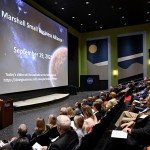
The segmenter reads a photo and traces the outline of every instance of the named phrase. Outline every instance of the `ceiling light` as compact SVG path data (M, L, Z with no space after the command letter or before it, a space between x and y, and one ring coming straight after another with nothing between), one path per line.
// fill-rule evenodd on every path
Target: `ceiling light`
M150 1L146 2L149 4L150 4Z
M128 23L124 23L124 26L128 25L126 24Z
M88 1L86 1L86 5L87 5L91 2Z
M90 16L91 16L91 14L87 14Z
M114 9L114 6L112 4L111 8Z
M100 26L100 29L102 29L102 26Z
M117 8L120 10L123 8L121 7Z
M82 22L80 25L83 26Z
M60 8L63 10L64 10L64 7Z
M98 23L98 21L96 20L93 22Z
M73 16L72 18L74 19L76 17Z
M56 5L59 3L56 1L53 3Z
M147 12L147 14L150 14L150 12Z
M122 19L126 18L124 17L126 16L122 16Z
M148 18L146 21L147 22L149 22Z

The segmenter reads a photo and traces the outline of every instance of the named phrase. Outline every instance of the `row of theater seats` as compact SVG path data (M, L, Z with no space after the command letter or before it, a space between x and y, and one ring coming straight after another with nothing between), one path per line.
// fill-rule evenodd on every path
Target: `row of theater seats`
M101 122L97 124L93 127L92 132L84 136L82 139L81 145L76 149L79 150L96 150L96 149L98 150L99 148L97 149L98 142L100 141L103 135L104 134L111 123L112 121L115 117L118 112L120 113L119 110L121 110L123 106L124 108L124 103L123 101L124 97L123 95L116 106L115 104L115 108L114 106L109 112L108 111L105 117L103 118L102 118Z

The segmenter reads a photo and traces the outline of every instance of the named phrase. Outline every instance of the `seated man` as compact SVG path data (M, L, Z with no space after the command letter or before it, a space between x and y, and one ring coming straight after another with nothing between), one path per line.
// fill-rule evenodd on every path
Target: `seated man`
M78 144L79 142L77 133L73 130L71 130L71 122L68 116L64 115L59 115L57 118L57 129L60 135L58 139L52 143L51 143L49 147L45 146L42 147L42 150L71 150L75 148Z
M146 99L147 106L142 112L136 113L130 112L128 111L124 111L119 118L115 124L116 127L119 127L122 123L131 122L129 121L134 121L139 114L142 115L142 114L149 115L150 115L150 94Z
M127 133L127 139L123 139L123 140L119 138L111 138L111 150L143 150L143 148L149 146L150 144L150 115L144 115L140 117L140 114L135 121L131 121L127 123L125 123L121 125L121 130Z
M7 150L11 149L15 149L14 148L16 144L17 140L24 137L25 138L29 141L31 140L31 135L29 134L27 134L28 129L26 125L27 124L21 124L20 126L19 124L18 131L18 137L14 137L10 139L12 140L8 141L9 142L0 149L6 149L4 150L8 149Z
M142 117L143 116L139 117L136 117L138 118L134 121L130 121L132 122L126 123L121 125L121 128L123 128L123 131L128 133L127 142L127 148L132 149L142 149L146 146L149 146L150 144L150 115L145 115Z
M10 144L12 147L13 149L15 145L18 138L25 137L30 141L31 139L31 135L26 133L28 132L28 130L27 126L25 125L27 124L21 124L20 126L19 124L18 131L18 136L20 137L14 137L10 140Z

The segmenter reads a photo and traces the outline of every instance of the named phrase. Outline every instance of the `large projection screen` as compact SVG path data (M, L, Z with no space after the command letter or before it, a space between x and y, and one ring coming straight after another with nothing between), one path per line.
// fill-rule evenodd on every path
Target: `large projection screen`
M67 29L64 27L38 11L27 4L20 0L0 0L0 9L1 13L0 18L0 77L0 94L10 93L24 91L64 86L68 86L68 48Z

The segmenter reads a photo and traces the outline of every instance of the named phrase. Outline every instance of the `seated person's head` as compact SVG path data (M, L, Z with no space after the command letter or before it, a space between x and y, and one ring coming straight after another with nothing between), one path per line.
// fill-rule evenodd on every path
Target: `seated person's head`
M93 104L93 108L94 112L99 111L100 113L101 109L101 103L97 102L94 102Z
M111 98L116 98L116 96L117 96L115 92L111 92L110 95Z
M69 117L65 115L59 115L57 118L57 129L60 135L68 131L69 129L70 131L71 125L71 121Z
M93 118L94 119L93 113L91 107L87 105L83 107L82 110L83 114L86 120L88 118Z
M35 130L42 131L44 132L46 128L45 122L44 118L40 117L39 116L36 120L36 126Z
M60 110L60 115L67 115L67 108L66 107L62 107Z
M48 118L48 125L50 125L50 128L56 126L56 124L57 118L52 114L50 114Z
M74 112L72 107L67 107L67 115L70 119L70 117L74 117Z
M84 120L83 116L79 115L76 115L74 118L74 124L77 129L80 128L81 130L84 122Z
M27 133L28 128L27 128L26 124L22 124L18 127L18 131L19 137L25 137Z
M20 137L22 138L18 138L16 141L16 143L14 147L14 150L32 150L32 147L29 141L26 137Z

